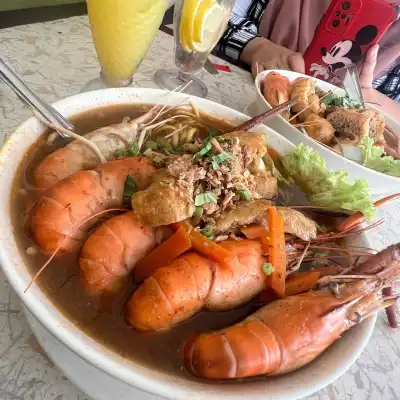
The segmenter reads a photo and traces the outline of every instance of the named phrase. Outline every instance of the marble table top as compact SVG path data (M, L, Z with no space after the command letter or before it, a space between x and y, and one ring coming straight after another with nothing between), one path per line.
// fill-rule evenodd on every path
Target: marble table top
M99 67L90 34L87 17L83 16L50 22L22 26L0 30L0 55L12 65L34 91L50 102L79 93L84 85L99 75ZM19 301L7 282L2 272L0 272L0 400L91 400L79 390L51 363L33 337L25 318ZM400 332L394 333L388 328L383 313L379 318L371 340L359 359L342 377L324 389L308 397L309 400L365 400L392 400L400 398ZM231 65L231 72L212 76L204 72L201 77L208 85L210 99L241 111L256 97L250 73ZM134 76L133 86L156 87L152 79L155 71L160 66L173 68L173 39L160 31L149 53ZM32 114L5 86L0 84L0 144L24 120ZM385 218L385 224L369 234L370 241L377 250L396 242L400 236L400 213L400 203L390 205L379 211L378 218ZM219 59L211 59L221 64L227 64Z

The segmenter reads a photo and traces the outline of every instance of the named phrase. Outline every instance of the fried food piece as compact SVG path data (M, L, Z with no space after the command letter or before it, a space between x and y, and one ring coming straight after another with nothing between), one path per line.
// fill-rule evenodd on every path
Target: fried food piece
M362 115L366 115L370 117L369 123L370 127L369 130L369 134L370 138L374 140L375 143L385 143L384 132L386 123L384 118L382 114L378 111L373 109L367 109L360 112Z
M335 130L334 129L330 122L323 118L315 114L311 114L306 118L304 128L309 136L318 141L325 144L329 144L333 138Z
M254 161L258 162L267 152L267 147L265 141L264 135L251 132L241 131L235 131L222 135L222 139L233 139L237 141L237 145L241 149L233 149L233 156L243 158L243 154L247 157L244 163L244 159L242 165L246 166L250 164Z
M368 136L372 138L374 142L385 143L384 137L383 135L385 124L384 118L378 111L370 109L360 111L352 109L345 109L336 107L327 117L327 119L332 125L335 131L358 138L358 142L362 141L364 137Z
M290 99L291 100L297 99L298 101L292 108L292 112L297 113L303 110L309 106L311 96L315 95L315 83L313 79L309 78L298 78L291 84ZM312 98L315 102L316 99L313 96ZM318 105L319 103L319 97L318 99Z
M177 178L170 175L167 170L164 169L157 172L154 177L153 182L146 190L140 191L134 194L132 198L132 208L144 224L151 227L156 227L181 221L192 216L195 209L193 198L193 185L186 185Z
M235 208L229 210L222 213L216 220L216 224L214 230L215 234L228 233L238 233L240 227L246 226L252 224L261 224L267 227L267 209L274 204L266 200L257 200L253 201L244 201L237 204ZM278 210L283 219L285 232L292 234L304 240L309 240L316 237L317 233L317 226L315 222L296 210L285 207L279 207Z

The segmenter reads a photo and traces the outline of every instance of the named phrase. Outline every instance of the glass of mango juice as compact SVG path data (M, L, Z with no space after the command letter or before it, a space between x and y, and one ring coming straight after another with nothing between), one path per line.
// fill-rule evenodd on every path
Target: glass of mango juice
M135 72L148 51L151 44L158 31L168 6L168 0L87 0L87 5L92 34L94 43L101 68L101 77L104 85L108 87L121 87L130 85Z
M211 52L218 42L226 29L235 0L176 0L174 12L174 27L175 49L174 59L177 70L158 70L155 75L155 81L161 88L171 90L175 89L180 86L186 86L185 92L200 97L206 97L208 92L207 86L198 78L194 76L202 70L207 59Z

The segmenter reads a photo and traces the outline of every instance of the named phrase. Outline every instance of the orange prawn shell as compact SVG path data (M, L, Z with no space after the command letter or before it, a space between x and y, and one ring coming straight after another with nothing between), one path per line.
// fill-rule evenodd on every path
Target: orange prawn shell
M263 83L262 92L265 98L272 107L275 107L288 101L289 99L289 94L290 82L288 78L280 74L275 72L268 73L265 78Z
M265 261L261 244L258 240L247 240L235 241L231 240L219 243L234 255L227 266L222 266L194 252L187 253L176 259L169 265L158 269L135 291L125 307L125 318L128 324L140 331L156 331L169 329L176 324L194 315L203 308L220 311L234 308L246 303L264 290L266 285L265 275L262 271L262 265Z
M233 379L266 374L275 375L286 373L302 367L316 358L346 330L351 326L346 317L347 308L341 305L343 301L326 292L311 292L289 297L279 300L264 307L242 322L217 332L200 335L186 344L185 352L185 363L189 371L196 376L212 379Z
M82 248L79 261L80 273L87 289L91 292L96 292L113 291L117 290L127 276L132 270L138 261L152 250L157 244L156 229L150 228L142 224L138 216L132 211L126 213L112 218L106 221L97 228L89 237Z
M62 244L61 251L72 251L84 236L89 225L80 226L83 222L95 214L107 209L122 206L124 185L127 176L131 175L136 181L138 189L143 189L149 185L152 177L156 170L151 161L143 157L134 157L108 162L91 171L80 171L62 180L45 192L31 212L30 219L30 231L35 241L45 252L50 253ZM68 240L63 240L68 236Z

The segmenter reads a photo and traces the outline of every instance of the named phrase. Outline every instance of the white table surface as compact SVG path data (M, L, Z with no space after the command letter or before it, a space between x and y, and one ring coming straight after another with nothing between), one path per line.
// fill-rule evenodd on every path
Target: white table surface
M0 30L0 56L7 60L32 88L45 99L51 102L80 92L84 84L98 76L99 68L89 30L87 18L83 16L56 21L22 26ZM0 272L0 400L89 400L87 396L77 389L52 364L43 354L32 335L23 314L19 300L9 286L2 272ZM393 333L386 324L385 315L380 315L372 339L359 359L347 373L331 385L309 397L309 400L328 400L400 399L400 332ZM220 73L217 77L204 73L202 77L208 86L210 99L241 111L256 97L251 76L248 72L232 66L232 73ZM173 67L173 42L171 37L160 32L146 58L135 75L133 85L143 87L157 87L151 79L155 71L159 66ZM0 144L24 120L31 114L5 86L0 84ZM371 242L376 249L380 249L398 241L400 234L400 202L386 207L377 214L387 222L380 229L369 234Z

